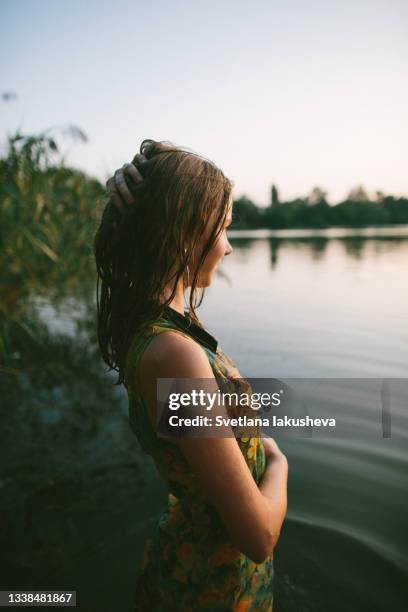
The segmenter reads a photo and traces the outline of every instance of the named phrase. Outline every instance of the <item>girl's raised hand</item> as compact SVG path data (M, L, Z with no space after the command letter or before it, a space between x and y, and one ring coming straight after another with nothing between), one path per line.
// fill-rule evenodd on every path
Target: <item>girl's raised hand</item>
M146 157L141 154L136 154L131 163L127 163L115 171L114 175L107 180L106 187L114 203L122 213L126 205L131 205L135 203L135 198L128 187L127 180L128 178L131 184L136 186L144 180L139 168L147 161Z

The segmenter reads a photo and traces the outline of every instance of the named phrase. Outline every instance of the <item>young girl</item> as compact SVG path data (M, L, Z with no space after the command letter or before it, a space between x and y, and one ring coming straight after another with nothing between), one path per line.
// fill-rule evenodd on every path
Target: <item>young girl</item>
M233 385L241 378L234 362L223 352L216 338L203 326L196 311L221 259L233 252L225 231L232 219L232 182L210 161L190 151L165 142L144 140L132 164L126 164L106 183L110 196L95 238L95 253L98 276L97 299L99 344L105 362L119 373L118 383L123 383L128 391L130 424L145 452L151 455L168 488L168 504L146 544L143 560L137 574L134 610L142 612L180 611L271 612L273 599L273 553L287 509L287 460L272 438L254 435L215 437L159 437L156 427L157 382L160 378L223 380ZM187 288L191 290L188 307L184 309ZM202 295L197 305L197 289Z

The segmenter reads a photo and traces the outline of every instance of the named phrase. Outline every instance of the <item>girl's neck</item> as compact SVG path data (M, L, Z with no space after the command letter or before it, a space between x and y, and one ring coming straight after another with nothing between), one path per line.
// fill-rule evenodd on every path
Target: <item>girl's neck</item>
M183 288L179 286L173 299L168 305L172 308L177 311L181 314L184 315L184 308L185 298ZM169 296L170 292L165 292L165 296Z

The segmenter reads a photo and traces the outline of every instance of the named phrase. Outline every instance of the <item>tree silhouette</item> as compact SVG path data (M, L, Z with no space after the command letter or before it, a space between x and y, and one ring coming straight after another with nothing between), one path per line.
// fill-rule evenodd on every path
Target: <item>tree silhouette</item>
M318 187L314 187L307 198L307 203L312 206L321 203L327 203L327 192L323 190Z
M355 202L366 202L370 201L370 199L365 189L361 186L358 186L352 189L351 189L347 197L347 200Z
M274 206L279 205L279 196L277 188L274 184L272 184L271 193L271 206Z

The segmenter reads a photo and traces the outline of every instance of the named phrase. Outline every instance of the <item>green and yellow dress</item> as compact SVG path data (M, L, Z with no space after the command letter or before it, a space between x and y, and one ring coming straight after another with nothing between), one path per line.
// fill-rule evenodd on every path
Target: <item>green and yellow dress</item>
M132 341L126 360L125 384L128 392L130 425L144 451L151 455L160 474L168 488L168 504L146 543L143 559L137 573L134 611L147 612L254 612L271 612L273 599L273 556L268 557L263 563L257 564L235 547L214 506L210 505L179 446L157 435L151 424L145 404L136 386L134 373L139 359L151 340L159 333L171 330L193 339L201 345L206 353L216 379L232 385L240 375L234 363L222 350L214 337L190 319L186 311L184 315L166 305L161 316L145 324ZM265 469L265 451L259 429L258 435L235 437L255 481L258 485Z

